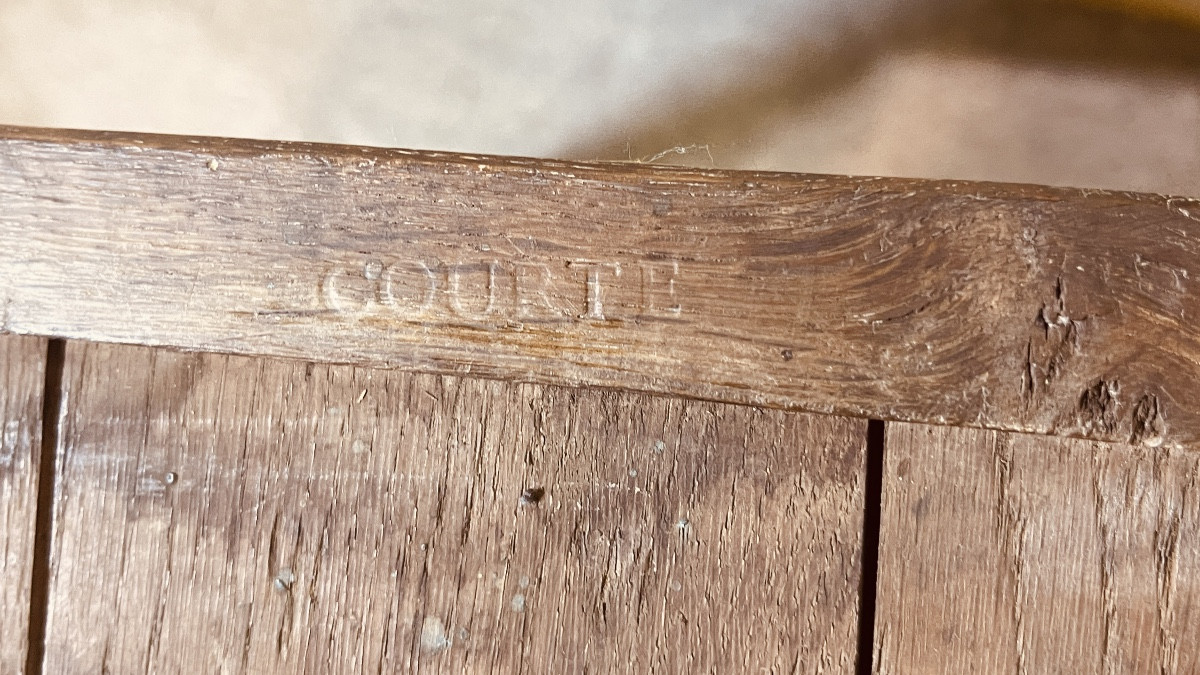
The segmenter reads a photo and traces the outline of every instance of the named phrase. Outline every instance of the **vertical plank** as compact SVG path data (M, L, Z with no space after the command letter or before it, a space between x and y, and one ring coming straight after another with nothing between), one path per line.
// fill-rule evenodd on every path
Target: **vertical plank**
M664 670L848 672L854 669L862 524L865 422L613 392L577 390L268 360L71 343L64 368L69 410L61 434L47 645L48 671L340 672Z
M33 555L39 465L46 344L44 339L3 335L0 339L0 673L19 673L25 670L31 585L31 566Z
M1200 526L1200 459L1198 453L1099 444L1077 440L906 424L889 424L887 434L876 626L876 662L879 673L1010 672L1191 673L1200 672Z

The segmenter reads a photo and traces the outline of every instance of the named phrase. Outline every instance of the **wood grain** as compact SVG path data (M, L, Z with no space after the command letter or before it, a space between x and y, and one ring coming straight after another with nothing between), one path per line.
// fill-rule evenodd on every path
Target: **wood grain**
M583 391L482 380L68 342L63 396L71 402L61 432L47 643L47 672L410 672L572 672L624 670L674 672L851 672L854 666L860 574L865 422L605 391Z
M1008 185L691 170L623 164L591 164L332 146L3 128L0 159L0 328L13 332L393 367L568 385L592 385L809 411L1078 436L1155 446L1192 444L1200 435L1200 409L1188 404L1200 373L1200 336L1192 327L1200 302L1191 285L1197 271L1199 203L1178 198Z
M1200 458L1194 454L975 430L892 424L887 429L876 626L876 673L1057 673L1200 673L1200 645L1195 638L1200 619Z
M45 367L46 341L41 339L0 335L0 673L21 673L25 670L29 628L30 594L41 443L42 401Z

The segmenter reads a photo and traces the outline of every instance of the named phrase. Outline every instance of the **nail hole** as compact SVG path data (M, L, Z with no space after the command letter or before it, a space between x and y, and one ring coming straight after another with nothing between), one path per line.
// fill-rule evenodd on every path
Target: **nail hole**
M522 504L538 504L545 495L545 489L541 487L530 487L524 489L519 497Z

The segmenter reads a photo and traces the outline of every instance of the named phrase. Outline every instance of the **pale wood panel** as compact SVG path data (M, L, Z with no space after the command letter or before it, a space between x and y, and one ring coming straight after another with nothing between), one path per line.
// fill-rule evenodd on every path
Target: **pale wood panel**
M45 372L46 340L13 336L0 336L0 673L24 673L29 627L30 596L42 428L42 409Z
M1200 442L1200 410L1188 404L1200 373L1200 340L1189 324L1200 312L1200 296L1189 285L1200 278L1199 202L1180 198L1012 185L715 171L249 141L18 129L0 127L0 298L6 299L0 327L14 332L454 373L556 384L605 386L791 409L1090 437L1158 446Z
M1200 455L1004 433L892 423L887 429L876 626L877 673L1058 673L1200 673L1200 483Z
M63 379L70 407L61 434L47 645L47 672L139 671L248 672L341 672L409 670L565 672L635 670L850 672L855 667L866 422L614 392L588 391L267 360L69 342Z

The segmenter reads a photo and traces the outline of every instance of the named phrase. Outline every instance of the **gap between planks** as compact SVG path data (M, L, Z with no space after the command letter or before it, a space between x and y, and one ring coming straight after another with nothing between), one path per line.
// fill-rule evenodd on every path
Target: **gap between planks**
M62 414L62 382L66 340L61 339L47 340L45 376L43 388L42 431L38 467L38 478L31 571L30 598L28 620L28 634L25 670L26 675L40 675L43 671L50 580L51 546L53 535L53 514L56 489L55 482L56 459Z

